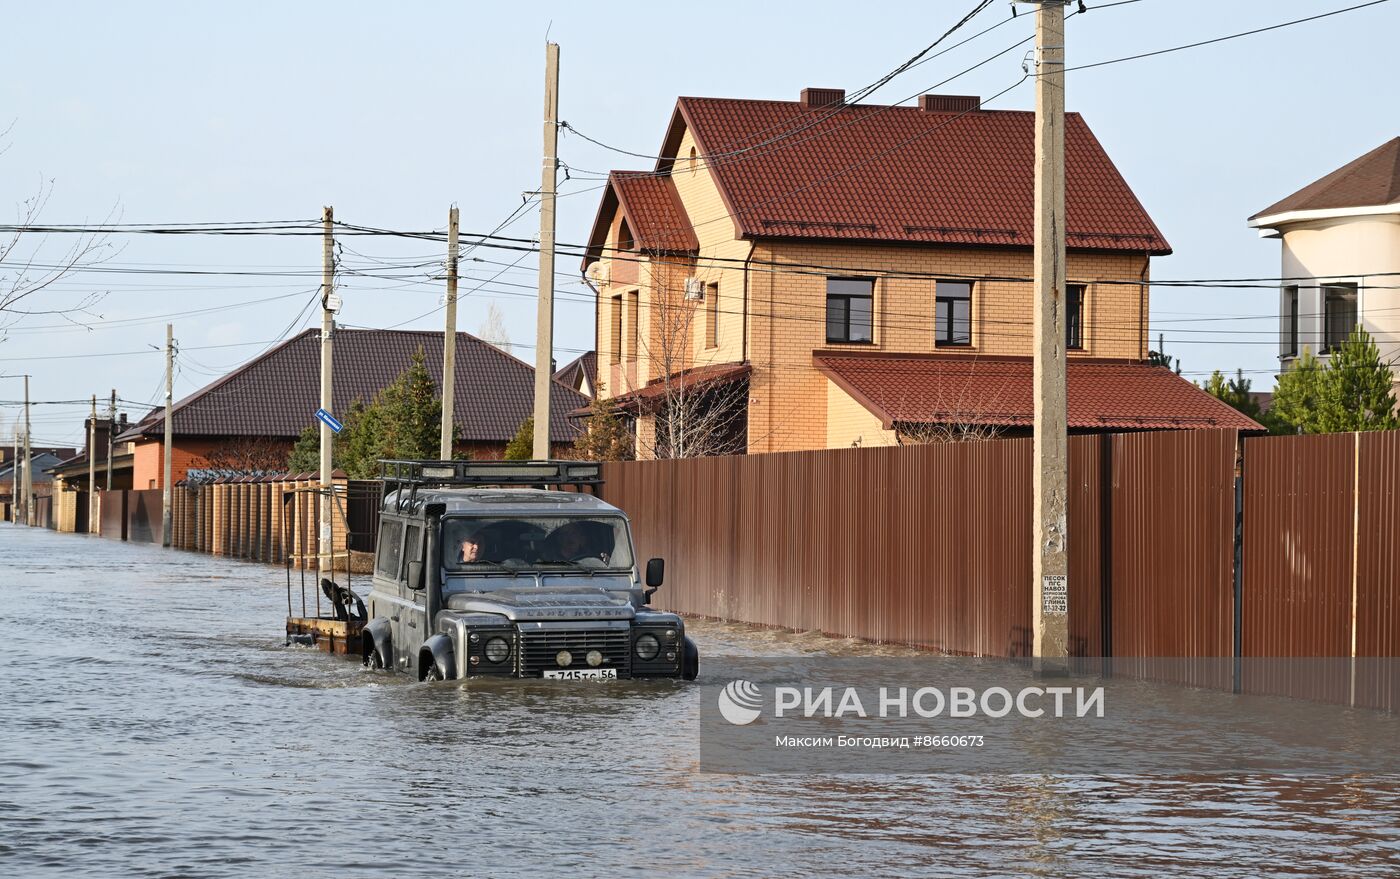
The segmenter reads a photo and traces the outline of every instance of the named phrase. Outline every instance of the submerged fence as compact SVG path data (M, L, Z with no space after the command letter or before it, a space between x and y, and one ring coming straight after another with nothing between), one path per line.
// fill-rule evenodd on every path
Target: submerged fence
M1232 431L1186 431L1071 437L1068 506L1071 651L1080 656L1400 656L1400 433L1246 439L1241 447ZM1020 657L1029 653L1031 592L1031 442L1012 441L820 451L709 459L610 463L605 468L604 497L630 513L640 557L663 556L669 562L663 604L674 610L717 618L902 643L962 654Z

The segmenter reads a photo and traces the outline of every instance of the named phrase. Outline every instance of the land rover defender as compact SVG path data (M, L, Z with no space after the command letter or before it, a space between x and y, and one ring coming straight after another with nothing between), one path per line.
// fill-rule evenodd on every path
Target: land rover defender
M373 576L361 642L364 664L416 675L419 681L479 677L586 679L659 678L695 679L699 654L677 614L652 610L648 603L665 576L663 559L650 559L640 576L626 514L596 497L602 466L593 462L388 461L381 462L384 484Z

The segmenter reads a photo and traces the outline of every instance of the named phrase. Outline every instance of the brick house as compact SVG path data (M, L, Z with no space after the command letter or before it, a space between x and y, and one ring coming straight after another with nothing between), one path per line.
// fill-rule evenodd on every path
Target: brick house
M598 292L596 324L598 391L634 417L641 454L664 454L679 421L670 412L681 397L694 413L704 404L723 409L728 452L761 452L916 442L926 426L973 425L1000 434L1026 433L1031 421L1034 114L983 110L975 97L924 95L917 106L846 105L842 90L807 88L798 102L680 97L652 172L612 171L589 237L582 272ZM1259 426L1172 373L1147 363L1150 262L1171 249L1080 115L1066 114L1069 423L1072 432L1228 426L1249 430Z
M256 466L257 462L283 462L303 430L314 423L320 397L320 330L312 329L291 338L173 405L172 478L178 483L190 470L209 469L215 463L246 460L252 470L281 468ZM533 366L467 333L457 334L454 418L457 433L456 454L478 458L498 458L533 408ZM356 398L367 402L404 372L419 349L426 354L426 368L441 387L442 332L341 329L336 330L333 364L334 413L344 414ZM162 488L164 408L156 408L116 439L132 444L134 488ZM556 381L551 397L551 440L562 453L572 442L579 430L567 413L587 404L587 397Z

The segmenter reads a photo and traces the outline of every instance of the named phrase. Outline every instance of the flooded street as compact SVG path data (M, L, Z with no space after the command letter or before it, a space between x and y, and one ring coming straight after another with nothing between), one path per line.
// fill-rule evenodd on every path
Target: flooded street
M698 689L681 683L420 685L307 649L282 646L286 602L281 569L0 524L0 622L5 678L0 730L0 876L178 876L822 876L1127 876L1394 875L1400 872L1400 793L1393 778L1382 782L1238 776L1194 783L1160 778L727 776L700 772L697 739ZM874 650L851 642L695 621L703 680L722 677L726 658Z

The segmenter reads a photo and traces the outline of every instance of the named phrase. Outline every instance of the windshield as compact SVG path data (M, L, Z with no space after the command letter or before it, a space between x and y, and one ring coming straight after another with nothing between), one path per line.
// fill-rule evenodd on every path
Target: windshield
M625 521L621 516L565 517L516 516L446 519L443 524L443 565L450 571L488 572L495 569L520 570L630 570L633 564Z

